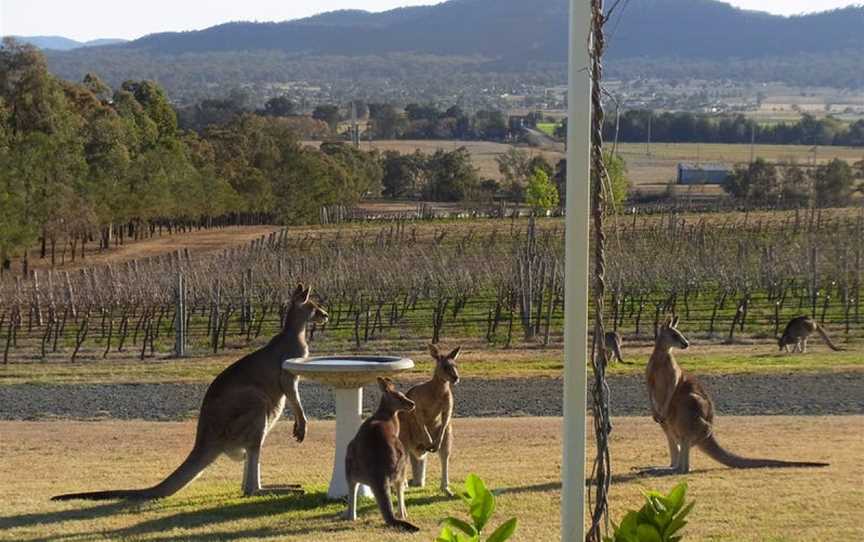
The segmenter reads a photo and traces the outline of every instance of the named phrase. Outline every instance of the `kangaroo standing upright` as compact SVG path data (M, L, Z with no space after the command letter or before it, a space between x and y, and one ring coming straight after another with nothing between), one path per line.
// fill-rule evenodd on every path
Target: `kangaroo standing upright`
M287 399L293 411L294 421L293 435L299 443L305 439L307 421L299 398L298 377L282 370L282 362L288 358L308 357L308 348L305 338L307 322L325 323L328 317L326 312L310 299L311 290L299 285L292 295L283 330L265 346L232 364L216 377L209 387L204 397L198 421L195 443L186 460L162 482L150 488L131 490L115 490L59 495L51 500L87 499L94 500L117 499L140 500L163 498L174 494L193 480L209 465L223 453L234 459L245 459L242 488L244 495L254 495L262 490L260 479L260 451L266 436L282 414Z
M799 316L789 321L782 335L778 340L778 344L780 351L789 351L789 345L794 345L793 352L798 351L806 354L808 337L815 331L818 332L823 339L830 348L835 351L841 351L841 349L834 345L824 330L820 327L816 321L808 316Z
M357 492L361 483L370 486L383 518L387 524L402 530L417 532L419 528L405 520L407 513L404 502L406 459L406 451L399 439L400 427L398 412L403 411L412 411L415 407L415 403L398 391L389 379L379 378L378 382L382 395L377 411L369 418L365 420L348 446L345 459L345 467L348 484L348 507L344 518L352 522L357 518ZM392 489L397 491L400 520L395 517L392 504Z
M448 354L441 353L436 345L430 344L429 350L436 363L432 379L409 389L406 395L417 404L414 413L400 413L402 428L400 439L411 456L412 476L409 485L422 488L425 484L427 452L438 452L441 464L441 477L440 490L449 496L453 495L449 488L449 458L453 445L452 420L454 401L451 386L459 382L458 368L455 362L462 349L458 347ZM425 445L427 435L432 435L432 448Z
M744 458L722 448L713 435L714 410L712 402L706 391L694 377L685 373L676 362L671 352L672 348L688 349L690 343L677 328L678 316L666 320L659 330L654 349L647 366L646 377L649 397L654 420L660 424L668 440L671 462L670 469L649 469L654 474L689 473L689 455L691 447L698 447L713 459L727 466L735 468L785 467L819 467L829 465L824 463Z

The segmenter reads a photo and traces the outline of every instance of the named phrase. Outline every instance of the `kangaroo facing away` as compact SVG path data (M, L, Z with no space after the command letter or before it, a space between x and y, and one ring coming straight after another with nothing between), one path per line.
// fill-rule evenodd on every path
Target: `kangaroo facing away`
M706 391L694 377L684 372L676 362L671 352L673 348L687 349L690 343L677 328L679 320L677 316L667 319L658 332L654 350L649 360L646 371L648 392L654 420L660 424L667 438L671 459L671 466L667 469L647 469L648 473L657 474L688 473L690 468L689 461L690 448L696 446L713 459L729 467L738 468L782 467L820 467L829 465L825 463L744 458L728 451L721 446L713 435L714 410L712 402Z
M461 346L448 353L441 352L435 344L429 344L429 352L436 362L431 380L410 388L406 394L417 405L413 413L400 413L401 432L400 439L409 453L412 467L412 477L408 484L414 487L423 487L425 483L427 456L427 452L437 452L441 463L441 477L440 490L449 496L454 496L449 487L449 457L453 446L452 423L454 400L451 387L459 382L458 368L455 362L461 352ZM432 441L431 447L426 445L426 439L431 435Z
M247 496L262 492L259 461L261 448L267 435L281 415L287 400L292 409L294 418L293 436L299 443L305 439L307 421L300 401L297 377L282 370L282 361L288 358L308 357L308 348L305 338L307 322L325 323L329 315L310 298L311 289L298 285L292 295L283 330L265 346L232 364L216 377L207 390L202 403L194 445L186 460L161 483L146 489L100 491L55 496L52 500L86 499L93 500L121 499L140 500L163 498L174 494L196 478L202 471L223 453L236 460L244 460L242 491ZM298 491L300 486L283 486L262 491Z
M841 351L840 348L834 345L824 330L820 327L816 321L808 316L799 316L792 319L787 325L782 335L778 340L779 350L789 352L789 345L794 345L793 352L799 352L806 353L808 337L815 331L818 332L823 339L830 348L835 351Z
M625 364L631 364L623 360L622 351L623 340L619 332L613 331L605 332L605 348L610 358L607 363L613 359Z
M378 381L382 395L377 411L369 418L365 420L346 449L345 467L348 484L348 505L344 518L352 522L357 519L357 495L359 484L366 484L371 488L381 513L387 525L403 530L413 532L420 531L418 527L406 521L407 513L404 500L406 462L406 451L399 439L400 425L398 414L401 410L409 412L415 408L414 402L398 391L389 379L379 377ZM400 519L395 518L392 503L392 489L396 488Z

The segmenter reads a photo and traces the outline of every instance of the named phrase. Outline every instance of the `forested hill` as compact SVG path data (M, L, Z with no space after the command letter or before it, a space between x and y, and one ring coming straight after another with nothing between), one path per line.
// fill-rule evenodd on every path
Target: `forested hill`
M276 50L317 54L380 54L398 52L414 52L463 56L478 55L517 62L540 58L563 61L566 57L567 17L569 3L565 0L451 0L440 5L398 9L376 14L360 11L338 11L299 20L280 23L235 22L193 32L153 34L127 44L123 48L171 54L210 51ZM632 0L620 5L611 22L611 55L616 57L669 56L710 59L745 58L800 53L822 53L854 49L864 53L864 7L853 7L805 16L783 17L738 9L715 0Z
M278 23L233 22L198 31L153 34L125 44L47 53L52 71L69 80L79 81L87 72L97 72L113 85L143 76L160 81L177 101L200 99L203 89L218 95L235 86L300 80L342 88L355 81L378 97L396 82L409 87L407 94L449 95L453 89L467 89L466 80L478 88L527 82L542 85L563 84L566 72L568 0L452 0L433 6L404 8L378 13L351 10L326 13L305 19ZM864 7L853 7L805 16L785 17L741 10L716 0L622 0L609 23L608 76L615 78L728 79L739 81L783 81L791 84L856 88L864 88ZM376 87L375 81L386 81L386 88ZM442 82L444 89L432 88Z

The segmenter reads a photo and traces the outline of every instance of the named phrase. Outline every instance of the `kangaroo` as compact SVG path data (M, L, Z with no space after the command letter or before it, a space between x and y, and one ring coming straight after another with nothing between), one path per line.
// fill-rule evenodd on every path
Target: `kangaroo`
M408 484L414 487L423 487L425 483L427 452L438 453L441 464L441 474L440 491L452 498L453 494L449 488L449 458L453 445L452 420L454 401L451 386L457 384L460 379L456 362L461 350L459 346L448 354L442 353L435 344L429 344L429 352L436 362L432 379L409 389L406 395L417 404L414 413L400 413L402 428L400 439L410 455L412 470L412 477ZM426 445L427 434L432 436L432 447Z
M645 471L656 474L689 473L689 456L691 447L698 447L711 458L729 467L738 468L782 467L820 467L829 465L825 463L744 458L722 448L713 434L714 409L710 397L695 377L684 372L676 362L671 352L673 348L687 349L690 343L677 328L679 321L678 316L667 319L658 332L654 350L649 360L646 371L647 387L654 420L660 424L667 438L671 459L671 466L667 469L649 469Z
M243 494L248 496L273 489L263 490L260 481L260 451L266 436L283 412L286 398L292 409L294 420L293 436L299 443L305 439L307 422L299 397L298 377L285 372L281 366L284 359L309 356L305 336L307 322L325 323L329 316L320 306L310 299L311 288L306 289L300 284L292 295L283 330L265 346L229 366L216 377L207 390L202 403L194 445L186 460L162 482L150 488L129 490L115 490L57 495L52 500L86 499L91 500L123 499L130 500L145 500L163 498L174 494L191 482L209 465L223 453L236 460L245 459L242 487ZM275 491L298 491L300 486L286 486Z
M402 411L412 411L415 407L415 403L397 390L390 379L379 378L378 382L382 395L377 411L369 418L365 420L348 446L345 459L346 475L348 483L348 507L344 516L349 522L357 519L357 494L360 483L370 486L382 515L387 525L410 532L420 531L418 527L406 521L407 513L404 500L406 460L407 453L399 438L400 428L398 413ZM392 489L396 489L400 519L395 518L392 503Z
M815 331L818 332L830 348L835 351L843 351L839 347L835 346L822 328L818 324L815 320L807 316L799 316L789 321L782 335L778 340L779 350L789 352L789 345L794 345L793 352L799 351L806 354L808 337Z
M610 358L607 363L613 359L625 364L631 364L623 360L621 349L623 342L621 335L615 331L605 332L605 348Z

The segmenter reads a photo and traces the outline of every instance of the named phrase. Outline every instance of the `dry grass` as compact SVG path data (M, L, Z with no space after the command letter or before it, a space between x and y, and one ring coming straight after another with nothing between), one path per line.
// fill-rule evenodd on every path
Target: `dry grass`
M371 501L361 505L359 522L352 526L336 518L344 507L323 498L332 460L333 423L314 421L308 441L299 446L289 440L290 423L279 424L266 445L262 469L265 483L301 482L309 493L303 497L239 497L240 465L221 459L187 490L162 502L140 505L77 502L55 503L48 500L51 495L68 491L152 484L181 462L192 440L194 423L99 422L0 422L1 483L4 507L0 513L0 539L21 541L50 540L142 540L165 541L243 540L403 540L407 537L385 530ZM830 540L861 540L864 535L858 516L864 493L860 463L864 448L864 416L845 417L794 417L724 418L719 421L718 436L730 449L755 455L831 461L830 468L736 471L721 467L697 452L693 460L694 472L687 477L692 497L697 501L686 540L793 541ZM520 526L515 541L558 540L560 459L560 418L518 418L514 419L457 419L452 478L457 482L474 471L500 492L495 521L518 515ZM665 439L648 418L617 418L612 437L615 480L612 495L613 520L641 502L640 489L652 488L667 490L679 480L632 476L632 467L666 463ZM408 498L409 514L424 530L417 540L430 540L437 531L436 521L445 515L463 512L461 503L442 499L429 490L411 491ZM433 482L439 478L435 461L429 473Z
M57 268L68 270L99 265L119 263L131 260L157 256L188 249L192 253L202 253L218 251L247 243L253 240L281 229L277 226L262 226L236 226L169 235L168 234L139 241L127 240L124 245L99 252L97 243L90 243L85 252L86 256L83 260L79 258L73 263L67 253L65 265L60 265L60 247L57 251ZM30 256L30 269L46 269L51 267L50 258L40 259L38 249L32 248ZM20 262L17 258L13 263L12 272L20 273Z

